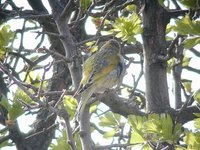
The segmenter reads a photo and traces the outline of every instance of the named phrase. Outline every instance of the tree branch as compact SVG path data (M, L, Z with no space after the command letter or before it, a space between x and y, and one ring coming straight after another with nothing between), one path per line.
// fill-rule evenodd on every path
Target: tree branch
M179 42L177 45L177 55L176 53L177 60L173 67L173 73L174 83L174 87L175 103L175 107L176 109L181 107L182 103L181 90L181 79L182 69L183 53L183 49L184 49L182 44L181 44L183 39L181 38L180 37Z
M115 147L118 148L116 147L121 148L128 149L126 148L130 146L134 144L112 144L110 145L97 146L96 145L95 150L100 150L111 149ZM136 145L136 144L135 143L135 145Z
M62 107L58 115L64 119L65 123L65 129L67 133L68 137L68 141L67 142L71 147L72 150L77 150L74 139L73 138L72 129L70 123L70 117L68 113L62 104Z
M182 68L185 69L189 71L191 71L195 73L200 74L200 69L197 69L190 66L187 66Z
M68 59L75 56L76 54L76 46L72 38L73 38L73 36L70 31L69 27L66 23L66 22L67 21L62 18L60 18L61 13L62 9L61 8L57 2L58 1L53 0L49 0L49 2L52 8L54 19L55 17L56 24L60 35L61 35L65 38L61 39L61 40L63 47L64 47L67 59ZM73 63L68 64L68 67L70 71L70 73L72 80L74 88L77 89L81 78L80 78L81 76L80 61L77 59L72 62Z
M93 150L92 139L91 140L90 124L90 120L89 107L87 104L84 110L80 115L80 119L79 123L81 124L79 124L80 128L80 132L79 132L81 140L82 148L84 150Z
M195 115L193 114L198 113L200 113L200 111L198 107L196 106L190 106L186 108L182 111L180 112L182 113L176 115L180 115L179 116L177 121L183 124L188 122L196 118L199 118ZM180 110L178 110L177 112L178 114Z
M194 48L192 48L189 50L197 56L200 57L200 52Z
M112 111L112 112L120 114L126 117L131 114L143 116L146 115L144 112L140 111L139 107L136 105L134 101L130 100L130 101L126 99L120 97L116 94L112 92L108 92L103 94L98 94L97 97L98 101L99 100L108 106L109 106Z

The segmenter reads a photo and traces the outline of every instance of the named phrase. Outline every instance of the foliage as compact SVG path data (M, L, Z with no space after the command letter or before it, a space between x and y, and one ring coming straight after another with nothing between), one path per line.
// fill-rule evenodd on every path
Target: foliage
M18 117L23 114L24 110L23 110L22 106L19 101L15 100L14 101L11 105L5 97L4 95L2 99L1 98L1 103L8 111L8 117L9 121L11 121L10 123L15 121L17 118Z
M133 128L131 135L131 141L129 141L133 144L144 144L146 147L145 143L149 142L147 141L155 142L159 141L160 142L166 142L170 144L177 144L177 142L183 133L181 124L174 124L170 115L166 114L152 114L147 117L135 116L129 116L128 118L129 122Z
M5 56L6 50L7 47L10 42L12 41L14 34L10 29L10 26L9 25L1 24L0 27L0 60L3 60Z
M194 97L195 101L198 101L196 102L200 103L200 89L199 89L194 93Z
M176 27L175 25L174 30L178 32L179 34L184 35L190 35L184 40L183 44L184 42L184 47L188 49L191 48L200 43L200 30L199 25L200 27L200 21L195 21L190 19L190 18L187 14L183 19L179 20L176 20Z
M80 5L81 7L84 11L87 10L87 9L90 5L92 1L90 0L80 0Z
M17 147L21 149L38 149L42 147L48 149L57 150L76 149L81 149L90 145L95 149L135 149L139 148L143 150L161 149L192 150L200 149L200 114L199 110L200 104L199 77L200 71L199 64L193 62L199 62L200 54L199 50L200 40L199 0L173 0L119 1L95 1L91 0L69 1L60 1L54 0L33 2L33 0L28 1L32 11L17 6L21 2L10 1L0 1L1 16L0 35L0 123L3 123L0 127L0 148L4 149L8 146ZM81 95L73 96L81 78L81 66L88 56L88 52L95 53L104 42L112 38L117 39L122 47L121 52L125 59L128 72L120 86L113 90L107 90L103 93L95 93L89 101L90 108L79 126L74 118ZM150 92L143 87L151 82L162 83L168 78L168 87L151 84ZM30 127L26 121L19 122L21 117L31 118L34 113L36 117L34 122ZM149 113L150 106L161 106ZM159 22L150 18L163 17ZM163 95L163 91L168 93L169 100ZM152 74L157 76L148 76L148 72L155 70ZM167 100L171 104L167 106L163 99ZM46 11L48 4L50 4L51 10ZM96 29L90 29L91 24L95 25ZM173 106L179 101L180 106ZM147 81L144 83L144 72ZM9 90L5 92L5 84ZM145 108L140 103L147 104ZM103 67L108 65L101 62ZM151 15L145 20L147 14ZM156 4L156 8L150 7ZM149 46L147 52L145 46ZM26 125L30 129L28 132ZM147 98L150 94L151 98Z
M65 96L63 100L63 101L65 108L68 112L71 117L74 117L75 109L76 111L77 104L76 100L70 96Z
M129 43L135 43L136 41L135 35L141 34L142 33L141 22L140 18L139 17L136 13L131 14L129 17L123 17L123 16L116 19L113 25L114 28L113 31L118 33L116 35L117 38L121 38L123 41L127 41Z
M196 9L198 8L198 0L179 0L180 3L189 8Z

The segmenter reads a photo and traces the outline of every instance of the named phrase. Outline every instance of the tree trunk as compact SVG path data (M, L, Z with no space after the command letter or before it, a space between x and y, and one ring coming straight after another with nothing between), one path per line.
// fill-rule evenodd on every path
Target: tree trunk
M145 7L145 8L143 12L143 23L144 27L143 38L144 46L143 48L145 68L146 87L147 109L151 112L155 112L159 113L164 112L169 108L169 104L168 87L167 82L166 69L167 65L165 60L160 59L167 55L166 44L165 36L166 24L167 24L169 20L167 16L167 12L158 4L157 0L146 0Z

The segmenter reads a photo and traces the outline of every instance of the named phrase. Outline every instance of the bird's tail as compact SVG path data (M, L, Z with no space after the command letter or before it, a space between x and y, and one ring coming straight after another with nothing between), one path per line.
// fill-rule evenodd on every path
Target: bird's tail
M94 92L95 89L93 88L89 88L91 89L88 89L82 92L81 95L81 99L76 110L75 116L75 120L78 121L80 120L80 117L83 112L88 101Z

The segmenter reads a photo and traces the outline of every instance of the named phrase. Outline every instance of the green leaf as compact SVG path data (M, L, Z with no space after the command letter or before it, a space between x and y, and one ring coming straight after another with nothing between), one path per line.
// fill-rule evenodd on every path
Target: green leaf
M145 144L142 146L142 150L154 150L147 144Z
M56 144L52 143L51 142L50 148L51 146L52 150L67 150L72 148L70 146L67 142L67 140L68 138L65 130L63 128L62 133L63 134L56 139Z
M189 65L191 58L189 57L184 56L182 63L182 67L187 67Z
M113 114L116 122L119 123L121 119L121 115L114 113Z
M158 0L159 4L163 7L165 7L164 4L164 0Z
M100 120L99 125L102 126L107 126L114 127L117 123L115 118L114 117L112 112L109 112L107 113L103 116L99 118Z
M17 117L18 117L24 113L24 111L20 102L14 99L12 104L9 104L9 103L6 97L3 95L1 100L0 103L7 109L8 113L9 120L15 121Z
M128 17L120 17L116 19L113 25L113 31L117 33L116 36L116 37L120 38L124 41L127 41L128 43L132 43L136 42L136 38L134 36L142 33L141 21L139 17L136 13L131 13L133 14Z
M10 29L10 26L8 25L3 25L2 27L1 25L0 34L0 42L2 45L0 46L4 45L2 46L8 46L9 42L11 42L14 36L14 31L13 33Z
M10 30L10 26L8 25L1 25L0 28L0 60L3 60L5 56L6 48L13 38L14 37L14 33Z
M189 16L190 15L186 15L186 16L179 20L176 20L175 23L176 25L172 28L180 34L182 35L186 35L187 37L184 41L183 43L185 48L191 48L200 43L200 21L198 20L191 20Z
M144 135L142 135L136 131L134 129L131 133L131 137L130 142L132 144L140 144L146 142L146 139L142 136Z
M188 8L190 8L194 9L198 8L198 1L196 0L179 0L179 2Z
M28 97L26 93L19 88L18 87L14 94L14 101L20 100L19 99L24 101L25 102L29 104L33 103L33 101L29 96Z
M9 115L9 119L13 121L17 119L17 117L18 117L24 113L24 109L23 111L22 106L18 101L14 101L13 105L12 106L8 111Z
M146 141L145 135L143 127L144 127L143 124L147 119L146 117L131 115L128 116L128 121L131 126L133 127L131 135L131 140L130 140L132 144L142 143ZM138 138L135 138L136 137Z
M86 11L88 7L89 7L92 2L92 0L80 0L80 5L82 9L82 10Z
M183 79L180 81L182 81L185 88L187 92L191 93L192 91L192 80Z
M64 106L67 111L70 115L70 116L72 119L74 115L77 107L77 103L76 99L69 95L65 95L63 100Z
M108 131L106 131L103 135L103 137L107 139L112 138L113 138L113 137L116 133L117 132L116 129L112 129Z
M183 43L185 48L188 49L189 49L200 43L200 37L199 36L197 37L192 37L185 39Z
M198 89L194 94L194 100L200 104L200 89Z
M175 145L175 150L188 150L184 147L179 145Z
M162 134L164 139L173 140L173 131L172 133L173 129L173 125L174 126L171 118L170 115L162 114L161 115L161 124Z
M10 105L6 96L2 94L1 97L0 104L6 108L8 111L11 107L11 105Z
M175 61L175 58L171 58L171 59L167 61L167 73L169 73L170 74L174 65Z
M92 113L96 111L99 104L99 101L97 101L91 105L90 106L90 113Z
M146 141L145 137L145 133L143 131L143 124L146 120L147 118L145 117L130 115L128 117L129 124L130 123L133 128L131 134L131 138L130 143L134 144L138 144L143 143Z
M129 5L125 8L129 11L133 11L132 12L136 11L137 8L136 5Z
M184 136L184 141L187 145L187 149L196 150L198 150L200 146L200 132L198 132L194 133L190 131L186 131L185 135L186 134L185 138Z
M196 118L198 119L195 119L194 126L196 129L200 129L200 118Z
M0 149L1 147L3 150L4 147L8 148L8 146L13 146L13 143L11 141L7 140L6 141L1 143L0 145ZM10 149L12 149L11 147Z
M200 21L194 21L190 19L189 15L186 15L183 19L179 20L177 20L175 21L176 25L175 27L174 25L174 30L178 32L179 34L184 35L192 35L190 34L196 35L200 35L200 30L199 25L200 27Z
M159 140L160 141L165 141L169 143L174 143L179 139L181 134L182 134L182 128L181 124L174 124L169 114L151 114L147 116L149 117L133 116L129 116L128 119L129 122L133 128L133 130L132 134L138 138L140 140L138 141L133 141L136 139L131 139L133 143L134 142L143 142L148 140L156 142Z
M194 115L200 118L200 113L193 113Z
M129 115L128 118L128 120L131 125L132 127L133 125L134 130L135 128L140 130L142 128L143 124L147 119L146 117L131 115Z

